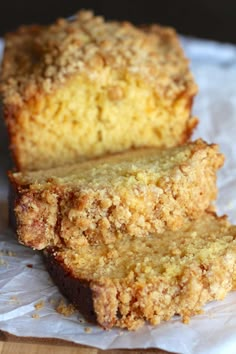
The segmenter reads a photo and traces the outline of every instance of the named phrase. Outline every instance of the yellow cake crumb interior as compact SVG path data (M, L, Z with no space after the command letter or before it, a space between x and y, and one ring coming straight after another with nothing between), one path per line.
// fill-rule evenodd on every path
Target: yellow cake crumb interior
M2 71L1 91L3 95L4 113L9 132L11 147L17 166L20 170L34 170L50 168L109 153L122 151L133 147L150 146L173 146L186 142L198 121L194 118L190 118L193 98L197 92L197 88L189 69L188 61L185 57L177 36L174 30L155 25L140 29L126 22L106 21L101 17L82 11L72 20L60 20L50 26L36 26L22 27L17 32L6 35L6 41Z
M34 167L36 158L38 169L45 169L49 167L75 162L81 159L124 150L132 147L149 146L174 146L183 141L189 114L186 108L187 101L185 97L179 97L173 106L168 107L167 103L157 95L147 83L141 81L138 77L130 78L128 74L123 74L119 80L110 74L109 80L112 84L93 81L85 78L73 78L50 97L41 98L39 105L33 101L21 115L19 119L20 129L18 133L17 142L21 156L29 156L28 165Z

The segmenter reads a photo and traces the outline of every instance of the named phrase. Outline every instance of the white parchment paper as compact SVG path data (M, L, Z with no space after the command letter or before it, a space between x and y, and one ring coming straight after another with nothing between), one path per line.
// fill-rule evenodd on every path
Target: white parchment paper
M50 337L63 339L104 349L113 348L160 348L170 351L187 354L207 353L218 354L236 354L236 292L230 293L224 301L211 303L206 306L204 314L194 317L188 325L182 324L178 317L155 328L147 325L136 332L132 332L116 330L106 331L86 323L80 323L80 316L76 313L69 317L65 317L56 313L54 302L62 298L57 289L52 283L45 269L39 254L17 244L13 234L7 227L7 180L4 172L8 167L8 156L6 139L2 121L0 127L0 164L1 168L0 185L0 329L19 336ZM182 42L187 55L191 60L192 70L198 83L200 91L195 103L194 110L196 115L200 117L200 124L195 133L194 138L201 137L210 142L218 142L227 159L224 167L219 174L218 185L220 189L219 199L217 203L219 214L225 213L229 214L231 222L236 223L236 47L232 45L227 45L206 41L182 38ZM45 301L42 309L36 310L34 305L40 301ZM32 318L36 313L40 318ZM87 333L86 327L90 328L91 332ZM0 53L2 49L2 44L0 40ZM29 269L28 264L34 266Z

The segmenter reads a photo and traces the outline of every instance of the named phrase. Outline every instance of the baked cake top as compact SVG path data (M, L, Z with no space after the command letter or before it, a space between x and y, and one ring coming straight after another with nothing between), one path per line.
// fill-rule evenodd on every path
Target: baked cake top
M103 17L95 16L89 11L81 11L71 19L59 19L53 24L49 26L23 26L15 32L6 35L5 53L2 68L2 80L1 89L6 104L14 104L18 105L40 93L50 93L54 89L65 82L67 78L77 73L83 73L92 80L102 80L108 84L111 70L117 71L117 77L122 76L127 72L141 78L149 83L156 91L158 95L168 100L173 100L179 95L187 91L191 95L196 93L196 86L189 70L188 61L185 57L174 30L170 28L164 28L157 25L142 28L138 28L127 22L105 22ZM120 95L117 91L114 86L114 95Z

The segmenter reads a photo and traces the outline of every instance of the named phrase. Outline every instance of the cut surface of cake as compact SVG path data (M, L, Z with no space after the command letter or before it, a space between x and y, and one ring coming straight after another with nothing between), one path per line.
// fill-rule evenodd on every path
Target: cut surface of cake
M5 48L1 74L1 90L3 99L4 115L9 133L11 148L18 170L38 170L80 161L79 160L141 146L174 146L187 140L197 122L195 118L190 118L192 101L197 89L189 69L188 61L185 57L174 29L154 25L143 28L138 28L127 22L105 22L102 17L95 16L90 12L82 11L70 20L61 19L49 26L24 26L14 33L6 35Z
M81 247L76 250L66 249L50 249L44 251L47 268L53 279L63 293L79 310L89 321L96 322L106 329L115 326L133 330L143 325L146 320L155 325L170 319L176 314L181 316L186 323L192 315L201 313L202 307L209 301L223 299L229 291L235 289L236 281L236 226L231 226L225 217L218 218L214 213L205 213L201 218L185 224L183 228L175 232L168 231L156 237L152 234L143 239L137 238L123 238L108 245L103 244Z
M223 163L223 155L219 153L217 145L209 145L201 140L186 144L178 147L165 149L139 149L68 166L39 171L9 174L16 195L15 200L15 211L18 237L20 242L37 249L42 249L51 245L64 245L74 248L84 244L109 243L126 235L138 237L144 237L151 233L160 233L167 229L176 230L181 227L185 221L199 217L203 211L207 209L216 198L217 191L216 184L216 172Z

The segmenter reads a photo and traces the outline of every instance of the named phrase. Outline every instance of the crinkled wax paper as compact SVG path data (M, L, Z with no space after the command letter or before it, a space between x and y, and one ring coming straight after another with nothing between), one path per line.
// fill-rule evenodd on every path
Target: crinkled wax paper
M211 303L206 306L204 315L194 316L188 325L183 324L178 317L156 327L146 325L135 333L117 329L105 331L98 327L82 322L77 312L66 318L55 311L55 302L62 298L46 272L39 254L25 247L18 245L13 234L7 227L7 180L4 172L8 168L7 145L2 121L1 123L0 152L1 170L0 193L0 329L19 336L48 337L58 338L105 349L112 348L160 348L170 351L181 353L202 353L215 354L219 353L236 354L236 292L230 293L224 301ZM229 214L231 222L236 223L236 48L232 45L220 44L208 41L182 38L182 42L187 55L191 60L192 69L200 89L199 94L195 101L194 111L196 115L200 117L200 123L193 138L200 136L209 142L215 142L220 144L221 150L226 156L226 162L219 174L218 183L220 191L217 205L219 214L225 213ZM44 306L38 310L34 307L40 301L44 301ZM0 41L0 52L4 44Z

